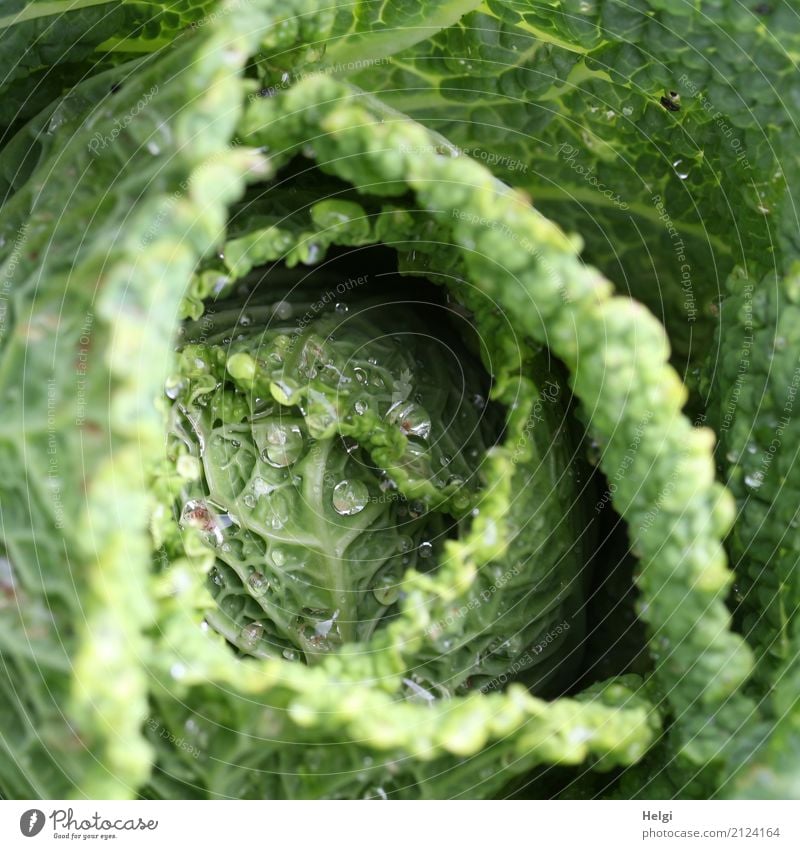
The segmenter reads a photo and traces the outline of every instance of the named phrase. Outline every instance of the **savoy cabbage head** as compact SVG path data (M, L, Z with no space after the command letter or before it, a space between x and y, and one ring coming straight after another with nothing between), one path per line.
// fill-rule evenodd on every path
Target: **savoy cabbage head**
M14 1L0 12L0 40L7 63L0 114L0 463L0 795L6 798L193 798L782 797L800 795L799 525L800 251L796 211L799 17L793 3L565 2L318 3L314 0Z

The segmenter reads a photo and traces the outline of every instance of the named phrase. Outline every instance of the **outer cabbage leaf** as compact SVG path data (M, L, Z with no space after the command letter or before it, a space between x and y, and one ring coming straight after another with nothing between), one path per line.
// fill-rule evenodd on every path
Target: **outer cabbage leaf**
M392 57L390 62L352 76L354 80L390 104L443 133L458 148L486 163L503 179L530 192L538 208L582 234L587 258L664 320L680 358L703 359L726 276L737 262L770 267L778 238L778 220L796 182L796 106L780 94L792 86L800 29L789 3L761 4L752 9L724 3L703 4L647 2L536 3L493 0L441 33Z
M167 59L133 78L119 97L119 108L126 112L158 82L158 93L102 157L88 146L94 132L111 133L117 115L97 113L44 159L26 184L1 212L4 294L0 335L5 401L2 446L5 480L1 494L5 554L4 585L14 588L2 605L4 795L62 797L77 791L97 797L129 795L148 775L151 754L140 733L147 714L147 678L139 661L145 650L144 631L154 611L146 590L149 547L146 531L150 502L143 473L161 446L160 419L146 395L155 398L164 382L158 374L148 377L139 369L167 339L183 283L222 225L224 204L241 189L243 172L259 163L252 155L227 151L237 110L220 115L219 104L238 101L240 66L250 53L263 18L251 11L204 31ZM153 238L145 238L162 206L171 201L172 215ZM197 179L205 166L220 176L223 192L212 191ZM144 144L157 137L164 160Z
M12 0L4 4L0 18L0 48L6 61L6 72L0 82L3 105L0 115L0 146L5 143L22 123L70 88L102 68L120 61L114 54L127 58L137 54L153 52L168 46L189 27L203 21L218 2L213 0L54 0Z

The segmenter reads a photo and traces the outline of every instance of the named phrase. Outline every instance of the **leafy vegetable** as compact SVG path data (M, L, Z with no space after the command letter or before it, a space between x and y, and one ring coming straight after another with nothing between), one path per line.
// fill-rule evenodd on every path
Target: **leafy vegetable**
M0 792L5 797L422 798L536 795L781 796L796 791L798 608L793 434L796 362L795 98L778 99L776 77L790 90L798 24L781 3L768 11L598 3L320 4L315 2L19 3L0 17L0 36L11 51L0 165L5 199L0 211L0 372L5 414L0 434L0 655Z

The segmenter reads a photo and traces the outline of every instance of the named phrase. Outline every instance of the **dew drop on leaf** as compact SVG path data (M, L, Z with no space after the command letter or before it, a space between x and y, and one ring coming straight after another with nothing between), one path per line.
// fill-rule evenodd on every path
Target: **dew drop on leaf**
M266 438L266 447L262 455L263 459L271 465L278 468L286 467L296 462L303 450L303 437L300 428L296 425L289 425L272 423L267 427Z
M412 435L426 440L431 434L431 423L430 416L423 408L412 403L395 405L390 412L390 419L398 423L401 431L407 435Z
M269 582L261 572L255 572L248 577L248 585L253 595L258 596L264 595L269 590Z
M295 382L289 379L283 379L270 382L270 391L274 399L280 404L290 406L295 404L299 399L299 388Z
M753 489L758 489L762 485L764 477L763 472L757 471L752 474L745 475L744 482L747 487Z
M277 485L269 483L260 476L258 476L253 479L253 493L256 498L261 498L270 495L278 488Z
M378 585L373 589L373 593L377 601L384 606L389 606L395 603L399 597L400 592L398 586L392 581L391 577L387 576L378 580Z
M286 320L291 318L293 313L293 308L291 303L281 300L273 304L272 310L274 315L281 320Z
M267 517L270 525L273 530L279 530L285 526L289 520L291 512L291 506L288 498L284 493L279 491L274 493L269 497L267 513Z
M356 440L351 437L342 437L342 443L344 448L347 454L351 454L359 448L359 444Z
M226 515L224 517L215 515L204 500L191 500L186 502L182 509L180 523L183 528L191 527L199 530L204 540L209 544L217 546L223 542L223 529L231 524L230 517Z
M238 642L239 647L248 651L256 647L263 634L264 628L262 624L258 623L250 623L242 628L239 635Z
M172 400L178 398L181 392L186 387L186 381L179 377L175 377L168 379L165 385L165 394Z
M314 630L316 635L323 638L327 638L333 629L339 614L339 610L336 610L331 617L316 623Z
M419 518L427 512L425 505L421 500L416 500L409 502L408 507L409 514L413 518Z
M332 501L334 509L341 515L353 515L362 511L369 501L369 493L366 485L362 481L344 479L334 487Z
M677 176L682 180L686 179L688 176L688 169L683 160L681 159L677 159L671 164Z

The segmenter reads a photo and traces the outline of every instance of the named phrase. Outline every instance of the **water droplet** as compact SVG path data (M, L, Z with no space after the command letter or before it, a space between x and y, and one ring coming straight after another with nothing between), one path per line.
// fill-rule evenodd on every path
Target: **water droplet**
M378 602L382 605L389 606L395 603L399 597L400 593L400 589L389 575L378 579L378 584L373 590L373 594Z
M274 316L281 320L286 320L291 318L293 313L293 308L292 304L284 300L273 303L272 310Z
M744 481L746 486L752 489L758 489L762 485L764 478L764 473L760 470L745 476Z
M334 626L339 614L337 609L330 618L317 622L314 627L315 634L320 637L327 638Z
M252 320L249 315L244 313L239 316L238 321L239 326L248 326L251 324Z
M270 383L270 391L274 399L279 403L286 406L291 406L297 403L299 399L299 388L295 381L287 378L276 380Z
M622 112L625 117L629 117L633 112L633 108L628 106L624 106L626 107L623 107Z
M253 479L253 493L256 498L260 498L271 495L278 487L277 485L269 483L260 476L258 476Z
M209 578L214 585L221 588L225 586L226 582L222 574L219 569L215 566L210 570L209 574Z
M279 491L274 493L269 497L267 511L267 519L270 525L273 530L279 530L285 526L289 519L291 511L291 506L289 498L284 492Z
M263 625L259 623L250 623L241 629L237 643L240 648L246 651L250 651L255 648L261 639L264 631Z
M256 499L252 493L246 493L242 499L243 502L247 507L252 509L255 505Z
M285 564L287 558L286 553L283 549L279 548L275 548L271 553L273 562L276 566L281 567Z
M592 439L589 442L587 446L587 460L591 465L596 466L599 464L602 454L602 447L598 442Z
M379 486L382 492L392 491L397 489L397 485L395 481L391 478L385 470L382 470L381 475Z
M472 501L470 494L466 490L462 489L452 496L451 504L453 509L461 513L468 510L471 505Z
M376 786L365 791L362 799L369 800L376 800L374 799L388 800L388 796L384 788L380 786Z
M173 678L177 680L182 678L186 675L187 669L183 664L177 663L170 668L170 673Z
M677 176L682 180L688 178L688 167L684 163L683 159L676 159L672 164L673 169L674 169Z
M150 154L156 156L160 154L161 150L159 146L156 142L151 140L147 142L146 147Z
M452 459L449 455L445 454L440 457L440 465L445 466L449 465L452 460Z
M354 408L355 412L359 415L363 415L369 409L367 402L361 400L355 401Z
M181 512L180 525L185 528L190 527L198 529L206 542L213 545L220 545L223 540L222 528L231 525L230 517L226 516L224 518L216 515L210 509L204 500L191 500L186 502Z
M418 550L418 554L420 558L426 559L432 556L433 552L433 544L427 541L425 541L419 544Z
M414 544L412 538L408 536L403 535L398 538L397 543L397 547L398 551L405 553L411 550Z
M263 459L271 465L277 468L285 467L297 461L303 449L303 437L299 426L270 423L267 428L266 435L266 447L262 455Z
M349 308L347 304L340 302L335 304L334 309L336 313L340 315L344 315L349 312Z
M427 439L430 435L431 431L431 422L430 417L424 409L414 404L405 404L398 407L391 412L391 419L398 422L401 430L404 434L416 436L423 439Z
M186 380L180 377L170 377L165 384L165 394L172 400L178 398L182 390L186 387L187 383Z
M354 376L357 382L365 386L368 382L368 376L365 370L359 367L354 367L353 372Z
M287 649L282 650L282 655L286 660L294 662L299 659L299 653L292 649Z
M258 596L262 596L269 590L270 586L269 582L261 572L253 572L248 579L248 585L253 595Z
M410 692L409 699L416 701L422 701L430 704L435 700L435 696L428 690L409 678L402 678L403 682Z
M369 492L367 487L363 482L356 480L342 480L334 487L332 501L334 509L341 515L353 515L363 511L369 500Z
M413 518L419 518L427 512L425 504L419 500L415 500L408 503L409 515Z

